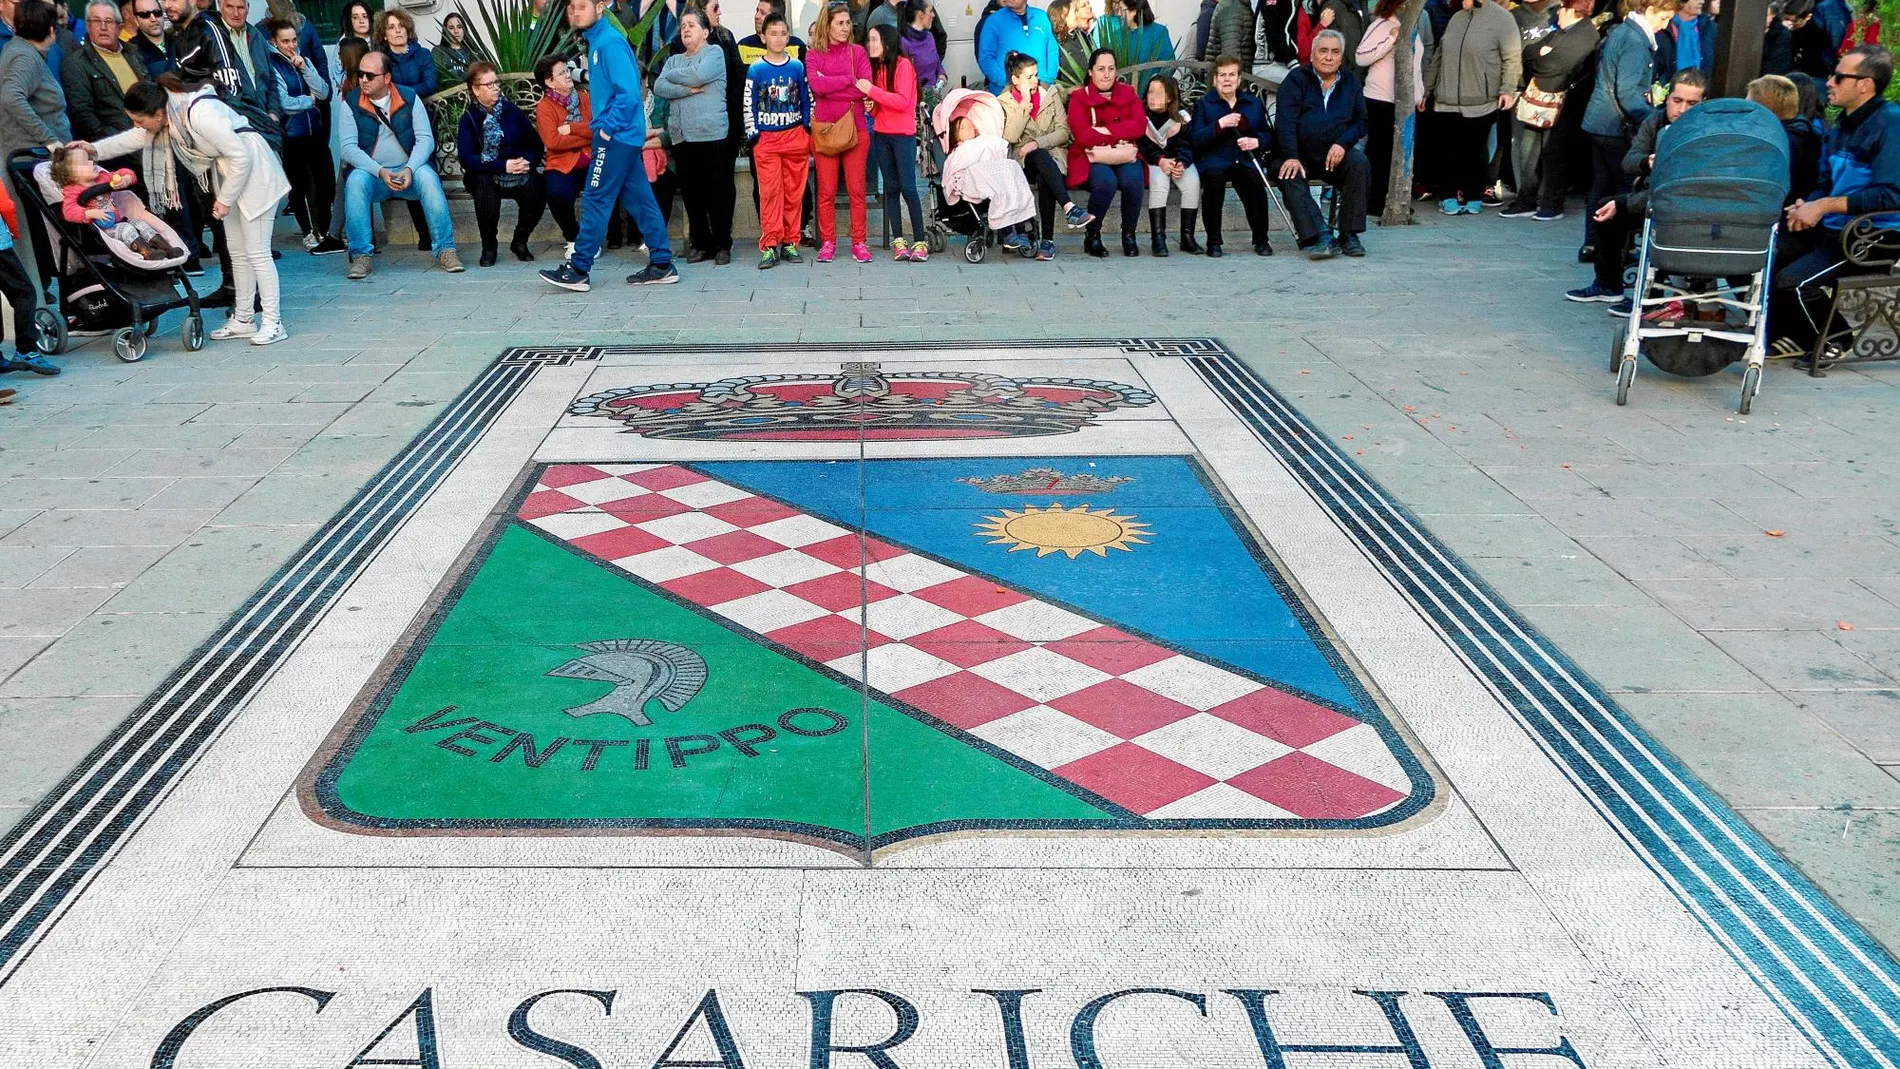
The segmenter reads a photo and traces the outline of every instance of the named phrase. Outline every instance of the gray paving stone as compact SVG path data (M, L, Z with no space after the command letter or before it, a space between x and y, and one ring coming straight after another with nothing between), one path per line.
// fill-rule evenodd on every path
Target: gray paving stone
M93 614L76 626L47 651L0 684L0 698L105 696L144 697L223 621L227 612L211 613Z
M28 663L51 643L51 638L28 636L0 636L0 679L4 679Z
M142 449L125 458L112 472L115 476L235 477L264 475L292 454L292 448L259 448L191 449Z
M156 508L222 508L238 498L256 483L256 479L244 476L184 478L173 480L162 490L146 502L146 506Z
M142 546L174 544L198 529L213 515L212 509L150 509L133 511L106 511L46 510L1 539L0 545L23 546Z
M134 709L139 699L127 696L79 698L0 698L0 733L10 741L0 753L0 811L31 805L55 785L87 753Z
M1719 648L1658 606L1534 606L1522 609L1526 617L1611 692L1701 692L1718 693L1759 692L1769 689L1762 679L1723 655Z
M1900 691L1873 690L1798 694L1794 696L1809 712L1825 721L1845 739L1872 760L1893 767L1900 766Z
M74 547L0 546L0 589L17 589L28 585L75 552Z
M59 588L38 587L8 592L0 601L0 637L56 637L64 633L86 616L109 596L109 592L91 588Z
M213 612L236 601L241 602L279 567L282 561L316 529L306 526L206 526L128 584L106 604L106 613Z
M151 500L175 480L164 477L147 478L14 478L0 485L0 492L10 504L31 508L55 508L79 510L136 508Z
M1844 622L1855 628L1900 628L1900 608L1851 581L1840 579L1750 579L1650 580L1639 583L1645 592L1699 630L1769 630L1782 629L1829 630Z
M136 546L111 546L90 545L78 548L60 547L52 551L66 554L59 563L34 579L29 585L43 587L97 587L116 588L124 586L164 556L171 547L160 545Z
M1900 807L1900 783L1885 775L1869 756L1848 743L1823 719L1781 694L1632 694L1619 696L1619 703L1701 776L1736 806Z
M1896 686L1896 679L1843 645L1836 633L1813 630L1784 631L1708 631L1705 635L1767 684L1785 692L1882 689Z
M1512 604L1521 608L1536 606L1650 606L1654 603L1642 592L1596 559L1585 554L1579 557L1547 556L1528 557L1494 556L1474 556L1472 565Z
M1460 555L1468 558L1499 557L1516 559L1531 558L1586 558L1590 555L1563 532L1538 516L1526 514L1476 515L1446 515L1429 514L1421 516L1430 529Z
M212 522L221 525L251 525L316 524L326 520L357 491L363 480L354 477L322 475L278 475L261 481L216 515Z
M1889 947L1900 945L1900 888L1891 877L1900 867L1900 813L1797 809L1749 809L1743 813L1780 850L1820 884L1844 910Z

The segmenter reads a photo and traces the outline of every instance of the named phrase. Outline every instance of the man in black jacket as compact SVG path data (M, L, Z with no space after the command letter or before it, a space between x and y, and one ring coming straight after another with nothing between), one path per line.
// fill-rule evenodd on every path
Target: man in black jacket
M1316 34L1311 45L1311 64L1289 70L1278 91L1275 129L1279 163L1274 182L1293 218L1299 247L1315 260L1330 258L1342 251L1355 258L1366 254L1360 236L1365 230L1370 163L1356 144L1367 135L1368 121L1363 89L1356 75L1341 69L1345 52L1345 34L1329 29ZM1325 220L1309 191L1308 174L1315 174L1332 187L1339 204L1337 235L1325 229Z
M148 76L140 56L121 42L118 8L108 0L94 0L86 9L87 40L63 62L61 76L74 136L82 140L97 141L131 128L131 121L124 108L124 90Z

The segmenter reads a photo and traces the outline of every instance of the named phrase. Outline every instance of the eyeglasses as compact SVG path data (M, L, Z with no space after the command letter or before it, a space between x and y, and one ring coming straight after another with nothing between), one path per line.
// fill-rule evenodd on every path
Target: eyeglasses
M1838 70L1828 74L1828 81L1832 83L1847 80L1854 80L1859 79L1872 80L1872 76L1849 72L1843 72Z
M496 78L490 80L474 83L473 88L487 89L488 88L495 88L499 86L499 82Z
M85 20L87 25L112 26L118 25L119 21L116 17L90 17Z
M135 18L145 19L143 18L157 18L161 17L163 13L161 9L156 9L147 11L134 11Z

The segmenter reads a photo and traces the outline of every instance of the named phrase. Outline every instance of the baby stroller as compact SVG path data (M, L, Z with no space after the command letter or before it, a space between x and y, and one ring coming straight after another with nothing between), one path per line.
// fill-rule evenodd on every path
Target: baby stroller
M6 163L38 269L42 303L34 317L40 333L39 350L50 355L64 351L72 334L112 332L114 356L129 363L142 359L162 313L181 307L190 309L180 331L187 350L199 351L207 338L199 299L182 268L191 246L162 221L152 225L172 247L187 251L164 260L147 260L92 223L71 224L63 217L61 191L53 179L48 151L36 148L11 153ZM59 280L57 302L51 284L54 277Z
M977 264L985 259L990 246L1001 244L1006 231L991 229L989 222L989 201L950 203L944 187L943 174L952 128L958 118L969 118L980 134L1000 136L1003 120L1001 105L990 93L964 88L952 89L933 110L927 136L930 165L926 170L931 189L932 209L931 227L967 237L963 252L968 263ZM1033 241L1021 253L1026 258L1034 258L1035 249Z
M1740 360L1744 365L1739 413L1748 414L1760 385L1766 347L1766 312L1777 227L1788 188L1789 164L1786 137L1777 119L1764 107L1744 99L1719 99L1695 106L1666 128L1659 137L1650 184L1649 210L1639 245L1631 316L1612 344L1610 366L1617 376L1616 404L1625 405L1641 353L1662 371L1688 377L1709 376Z

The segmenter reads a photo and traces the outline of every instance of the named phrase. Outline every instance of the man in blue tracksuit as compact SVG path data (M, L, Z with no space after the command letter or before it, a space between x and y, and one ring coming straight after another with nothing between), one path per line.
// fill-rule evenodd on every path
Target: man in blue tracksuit
M568 21L587 40L591 98L592 158L588 171L579 231L570 261L539 274L553 286L580 291L590 290L589 271L605 240L612 207L617 201L629 211L649 249L649 265L626 279L631 284L672 284L679 280L668 242L667 227L647 178L643 157L645 125L638 64L625 35L605 16L605 0L567 0Z
M1000 94L1009 87L1005 66L1009 52L1020 52L1036 60L1041 84L1054 85L1059 73L1059 53L1051 24L1044 10L1029 7L1026 0L1002 0L1002 6L984 21L976 45L978 63L992 94Z

